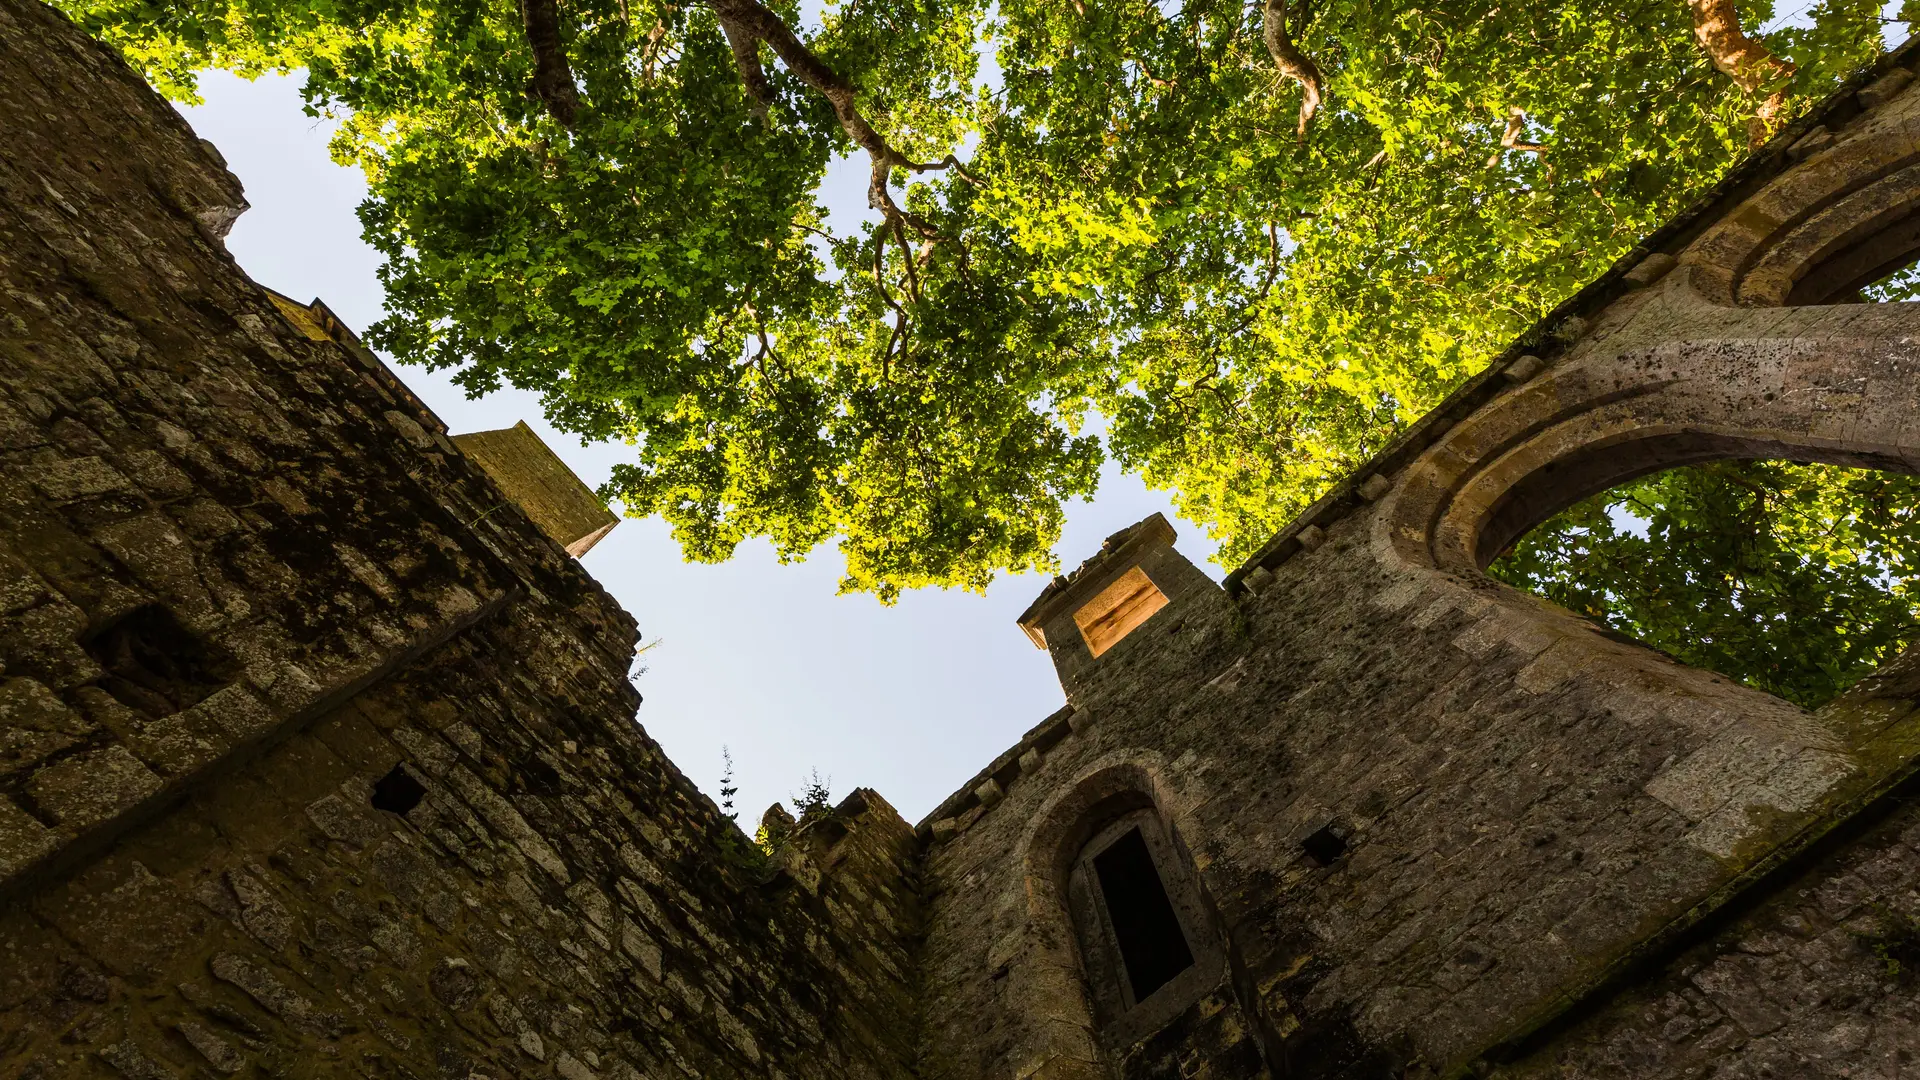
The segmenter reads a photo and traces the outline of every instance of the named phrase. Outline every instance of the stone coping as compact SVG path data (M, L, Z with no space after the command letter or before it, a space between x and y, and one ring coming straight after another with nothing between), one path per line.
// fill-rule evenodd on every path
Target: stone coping
M1067 575L1054 578L1019 617L1017 623L1038 648L1046 649L1043 626L1062 610L1085 598L1097 583L1100 569L1112 562L1123 559L1144 544L1157 540L1170 547L1177 540L1177 533L1161 513L1156 513L1107 537L1099 551Z

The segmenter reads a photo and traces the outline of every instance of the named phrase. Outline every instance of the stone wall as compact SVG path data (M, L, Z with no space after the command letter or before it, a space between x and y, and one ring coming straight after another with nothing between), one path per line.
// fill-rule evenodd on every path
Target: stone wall
M428 1076L902 1077L914 1052L913 948L920 928L912 833L885 802L865 791L798 830L769 860L687 782L634 722L633 620L454 447L372 355L301 333L234 267L219 238L245 203L216 156L113 55L31 0L0 0L0 307L0 1074L159 1077L217 1074Z
M1667 963L1634 974L1626 989L1600 999L1562 1025L1512 1050L1489 1072L1501 1077L1606 1078L1676 1077L1781 1078L1903 1077L1920 1068L1920 1003L1915 992L1920 963L1920 818L1909 789L1859 837L1854 829L1813 865L1773 882L1751 903L1734 906L1723 926Z
M634 727L613 728L595 716L620 715L617 688L536 658L501 679L496 657L566 655L553 626L517 606L279 744L229 781L203 786L167 816L133 833L83 870L12 908L0 924L0 1055L37 1075L66 1075L96 1055L127 1076L175 1075L254 1064L273 1074L451 1075L897 1077L912 1032L905 949L916 915L901 863L911 835L876 796L808 829L846 831L824 859L768 868ZM405 815L371 805L396 766L423 791Z

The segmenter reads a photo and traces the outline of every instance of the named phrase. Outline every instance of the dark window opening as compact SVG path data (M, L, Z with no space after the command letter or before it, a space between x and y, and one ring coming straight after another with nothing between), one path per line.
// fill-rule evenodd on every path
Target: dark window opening
M1330 865L1342 856L1346 850L1346 841L1337 833L1331 824L1314 832L1302 841L1302 846L1308 856L1318 865L1322 867Z
M1726 460L1650 473L1578 502L1534 528L1487 567L1490 574L1692 666L1707 669L1806 707L1816 709L1920 639L1920 478L1870 469L1772 460Z
M1194 958L1160 876L1138 827L1130 830L1092 860L1105 905L1135 1002L1140 1002L1194 964Z
M396 764L393 769L374 784L371 805L376 809L387 811L404 816L418 806L426 794L424 786L405 769L404 765Z
M520 763L519 775L526 790L534 794L547 797L559 796L564 789L561 774L551 765L537 758L531 758Z
M107 673L98 684L123 705L154 718L165 717L200 702L231 681L238 666L227 656L181 626L165 606L148 603L85 639L82 646Z

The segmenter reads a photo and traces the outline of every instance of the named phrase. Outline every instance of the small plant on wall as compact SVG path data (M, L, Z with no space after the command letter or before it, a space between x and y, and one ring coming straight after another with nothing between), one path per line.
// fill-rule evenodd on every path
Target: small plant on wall
M799 820L803 822L829 813L832 808L830 784L831 776L823 778L817 768L811 770L809 779L801 793L789 795Z

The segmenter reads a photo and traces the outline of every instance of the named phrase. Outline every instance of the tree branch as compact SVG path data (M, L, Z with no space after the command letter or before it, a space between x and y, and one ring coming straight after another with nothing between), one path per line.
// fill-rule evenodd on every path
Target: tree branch
M1768 85L1792 76L1795 66L1773 55L1764 44L1744 33L1734 0L1688 0L1696 38L1716 69L1731 79L1744 92L1750 95L1758 93ZM1785 107L1787 90L1783 87L1774 91L1759 108L1750 125L1750 142L1756 146L1770 135L1776 119Z
M534 58L534 73L527 90L530 96L542 102L551 116L565 127L573 127L578 107L578 98L573 75L560 39L558 14L555 0L520 0L525 36Z
M916 264L902 224L897 220L891 223L891 232L902 252L905 281L909 297L917 303L922 299Z
M1514 107L1509 111L1505 131L1499 145L1505 150L1520 151L1543 155L1548 149L1545 145L1518 141L1525 128L1526 118L1525 111L1518 107ZM1487 160L1487 167L1492 168L1500 162L1501 154L1496 152Z
M766 370L761 364L761 359L771 357L778 363L778 357L773 348L763 319L755 306L749 303L745 307L748 314L753 318L759 349L753 358L753 362L763 379L767 378Z
M886 245L884 237L875 237L873 276L879 294L888 307L894 311L896 320L883 354L883 381L890 381L890 367L895 345L905 330L906 312L894 299L885 283L884 260Z
M899 208L887 188L887 175L893 167L922 172L954 168L971 182L979 183L950 155L941 162L923 163L908 159L875 130L859 110L854 85L810 50L781 17L755 0L706 0L733 42L736 34L756 42L765 42L796 77L827 99L847 136L868 153L873 169L869 185L869 205L885 214L890 221L904 221L925 237L933 233L931 226ZM735 46L736 62L741 53ZM752 64L758 68L757 53Z
M659 20L648 33L642 55L642 76L643 82L650 85L655 80L656 51L667 30L664 20Z
M718 21L729 46L753 113L758 120L765 122L773 99L773 93L759 56L759 39L722 16Z
M1293 44L1287 28L1287 10L1285 0L1264 0L1263 37L1268 50L1280 72L1300 85L1303 93L1296 137L1303 142L1309 125L1318 110L1322 98L1321 74L1314 62Z

